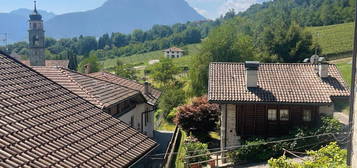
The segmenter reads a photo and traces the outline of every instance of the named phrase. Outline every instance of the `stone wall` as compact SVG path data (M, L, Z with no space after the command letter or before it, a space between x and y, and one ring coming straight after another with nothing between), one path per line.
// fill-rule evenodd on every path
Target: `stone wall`
M236 105L230 104L223 104L225 105L221 105L221 148L223 149L229 147L240 145L240 138L241 137L237 136L236 129Z
M334 110L334 105L332 104L333 105L320 106L319 108L319 112L320 114L324 114L329 116L333 116Z

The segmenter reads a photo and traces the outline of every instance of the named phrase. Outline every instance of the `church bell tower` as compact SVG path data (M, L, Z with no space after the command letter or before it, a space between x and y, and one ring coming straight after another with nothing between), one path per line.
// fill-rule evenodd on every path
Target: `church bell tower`
M34 9L33 13L30 14L29 27L29 31L28 29L29 35L29 54L30 66L45 66L45 32L43 27L43 23L42 16L38 13L36 3L36 1L34 1Z

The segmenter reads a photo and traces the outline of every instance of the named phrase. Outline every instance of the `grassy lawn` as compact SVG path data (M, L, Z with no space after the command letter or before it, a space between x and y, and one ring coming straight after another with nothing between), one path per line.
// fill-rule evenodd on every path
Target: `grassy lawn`
M353 37L353 32L354 24L352 23L347 23L343 24L340 24L327 26L313 27L308 27L307 30L311 32L314 37L314 39L318 41L318 42L321 46L323 54L334 54L348 51L352 51Z
M157 51L154 51L141 54L137 54L129 56L124 57L120 57L112 59L108 59L102 62L103 65L105 69L116 66L116 60L120 60L125 64L137 64L148 65L148 62L151 60L161 59L164 58L164 54L161 49ZM193 55L197 54L199 50L200 44L192 44L188 45L185 45L180 48L184 49L187 53L188 54L181 58L175 59L174 60L175 63L178 63L179 66L185 66L189 64Z
M163 120L159 122L161 122L159 126L157 126L159 127L154 129L158 130L173 131L175 131L175 129L176 125L172 123L168 122L164 119L161 119Z

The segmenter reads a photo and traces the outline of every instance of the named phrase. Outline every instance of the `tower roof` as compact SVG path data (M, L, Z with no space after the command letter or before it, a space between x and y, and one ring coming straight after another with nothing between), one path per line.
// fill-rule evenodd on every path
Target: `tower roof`
M38 13L37 8L36 0L34 2L34 10L30 15L30 20L36 20L41 21L42 20L42 16Z

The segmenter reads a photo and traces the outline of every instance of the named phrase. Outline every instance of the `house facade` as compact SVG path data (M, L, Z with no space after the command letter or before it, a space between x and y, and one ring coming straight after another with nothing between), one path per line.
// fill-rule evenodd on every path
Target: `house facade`
M177 58L181 58L184 54L184 50L181 49L176 47L172 47L172 48L167 49L163 51L165 55L165 57L170 59Z
M93 77L64 68L60 67L51 67L36 66L31 67L43 75L87 100L115 118L119 119L139 131L150 137L153 137L154 125L153 120L153 116L145 114L150 114L146 98L139 91L120 85Z
M220 104L221 110L221 148L224 149L230 146L240 145L241 138L255 136L261 136L265 137L286 135L291 128L298 126L314 126L320 119L320 115L333 115L335 101L348 100L349 94L349 90L346 85L336 66L324 63L316 64L261 64L257 62L247 62L245 63L211 63L209 73L209 102Z
M154 111L156 111L157 107L158 100L161 94L161 91L152 87L147 81L143 84L139 83L136 81L127 79L111 73L105 72L95 72L97 73L93 73L89 74L89 76L116 84L140 92L144 97L147 100L146 103L139 107L145 109L145 113L141 113L142 124L141 124L143 133L147 132L151 133L154 128ZM123 116L124 117L128 118L129 117Z

